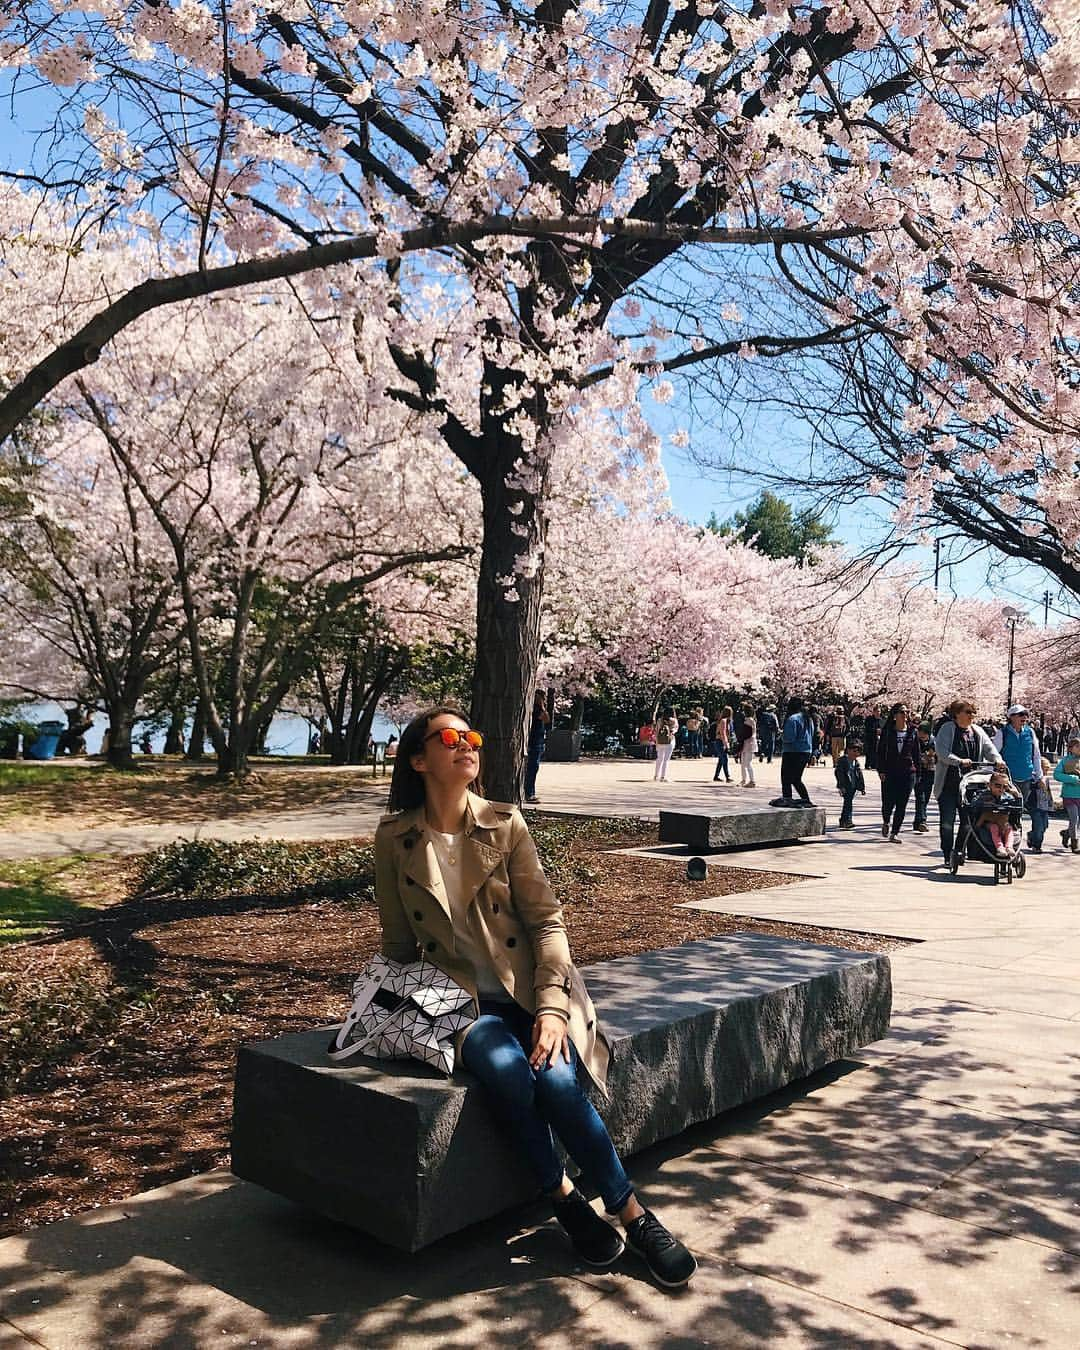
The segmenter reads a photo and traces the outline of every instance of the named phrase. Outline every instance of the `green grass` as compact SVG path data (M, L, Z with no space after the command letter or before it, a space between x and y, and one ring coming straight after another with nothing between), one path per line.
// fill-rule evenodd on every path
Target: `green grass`
M0 861L0 946L36 936L79 912L82 906L69 892L65 883L68 875L85 861L82 857L69 855L61 858L18 861Z
M0 792L17 790L21 788L47 784L51 785L77 779L85 778L87 770L73 765L31 764L16 761L0 762Z

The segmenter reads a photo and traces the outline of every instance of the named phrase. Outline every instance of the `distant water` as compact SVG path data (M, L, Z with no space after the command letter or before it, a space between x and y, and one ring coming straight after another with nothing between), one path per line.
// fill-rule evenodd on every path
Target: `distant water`
M302 718L293 714L283 713L273 717L267 741L268 752L273 755L302 755L306 753L310 731L309 724ZM19 715L33 721L55 720L67 724L65 710L55 703L41 702L25 706L19 710ZM89 754L99 753L108 718L99 712L94 718L94 726L85 736ZM376 714L372 732L374 739L385 741L391 735L400 736L401 729L380 714ZM159 754L164 748L164 732L152 735L152 747ZM142 731L137 725L133 739L137 753ZM207 753L212 754L209 740L206 741ZM185 728L185 743L189 729Z

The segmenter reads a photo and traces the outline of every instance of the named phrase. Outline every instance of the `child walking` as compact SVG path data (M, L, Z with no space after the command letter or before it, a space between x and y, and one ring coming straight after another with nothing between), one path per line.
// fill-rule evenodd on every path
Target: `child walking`
M853 829L853 803L856 792L865 795L865 781L862 767L859 762L859 757L863 750L862 744L855 740L847 742L844 757L839 760L834 771L838 789L841 793L843 802L838 829Z
M1080 842L1078 842L1078 826L1080 826L1080 738L1071 738L1067 744L1067 754L1060 759L1054 770L1054 779L1062 785L1062 798L1068 817L1068 826L1061 834L1062 845L1075 853L1080 852Z

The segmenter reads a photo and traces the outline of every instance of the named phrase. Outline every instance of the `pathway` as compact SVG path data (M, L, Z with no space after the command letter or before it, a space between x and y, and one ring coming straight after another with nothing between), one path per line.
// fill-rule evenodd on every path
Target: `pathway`
M989 869L970 868L955 881L933 864L933 836L908 835L899 847L881 841L871 797L857 806L857 830L790 847L737 854L738 865L799 872L805 881L710 902L706 879L697 903L743 914L906 935L921 942L894 954L895 1012L890 1037L796 1088L704 1126L634 1160L633 1172L648 1199L697 1252L702 1268L688 1291L675 1297L654 1291L628 1257L615 1272L598 1276L573 1266L539 1209L493 1221L408 1259L217 1171L0 1243L0 1346L73 1350L254 1345L311 1350L363 1347L722 1347L1021 1347L1072 1350L1080 1336L1080 860L1051 847L1013 887L991 885ZM642 764L545 765L540 779L545 809L654 816L663 801L684 809L740 793L707 781L710 765L675 761L675 782L653 787ZM810 772L811 789L836 818L830 772ZM360 819L307 812L319 834ZM281 818L258 821L257 832L286 833Z

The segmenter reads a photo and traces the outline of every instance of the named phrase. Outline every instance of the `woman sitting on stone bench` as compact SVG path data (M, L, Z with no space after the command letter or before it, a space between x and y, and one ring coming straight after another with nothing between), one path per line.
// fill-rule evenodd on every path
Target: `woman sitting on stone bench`
M555 1150L552 1130L601 1196L607 1213L618 1216L631 1249L643 1258L657 1281L670 1289L685 1286L697 1267L692 1254L638 1201L602 1121L578 1082L579 1065L603 1092L610 1052L583 981L572 963L561 908L546 879L526 823L515 806L485 800L480 781L480 737L456 708L439 706L417 716L401 735L390 790L390 814L381 820L375 837L376 895L382 927L382 954L400 961L416 960L418 951L476 996L478 1017L463 1034L458 1061L483 1084L498 1115L535 1174L580 1260L597 1269L612 1265L626 1246L618 1230L599 1216L567 1176Z

